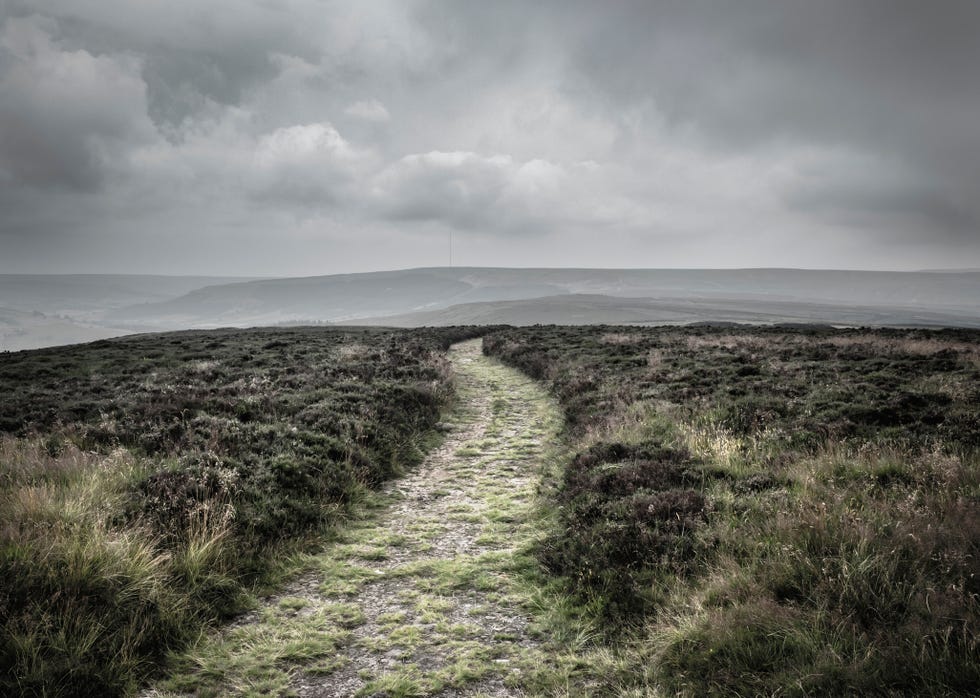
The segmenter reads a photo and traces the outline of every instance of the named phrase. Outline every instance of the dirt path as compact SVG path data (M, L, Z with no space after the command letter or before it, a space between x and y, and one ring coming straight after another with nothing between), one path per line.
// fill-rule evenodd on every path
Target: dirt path
M559 426L558 412L544 392L527 377L482 356L478 340L456 345L449 353L457 375L460 403L450 418L448 437L417 470L388 486L376 511L347 529L341 541L313 558L310 571L232 627L196 648L164 686L177 693L324 696L520 696L520 676L542 659L533 629L529 624L529 601L514 578L521 565L533 564L522 551L535 534L529 516L535 492L542 445L550 440ZM174 695L164 689L154 695Z

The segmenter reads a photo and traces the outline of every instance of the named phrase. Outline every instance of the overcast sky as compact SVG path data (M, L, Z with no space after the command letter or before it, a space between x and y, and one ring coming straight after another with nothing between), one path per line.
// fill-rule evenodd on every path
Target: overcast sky
M99 272L302 275L447 264L452 233L455 264L491 266L716 267L756 266L897 269L980 267L980 1L862 0L452 2L291 0L0 0L0 272Z

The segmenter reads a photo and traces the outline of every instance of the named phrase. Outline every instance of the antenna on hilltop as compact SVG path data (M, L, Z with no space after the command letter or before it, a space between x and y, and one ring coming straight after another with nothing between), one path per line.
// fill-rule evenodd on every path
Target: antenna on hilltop
M449 230L449 268L453 267L453 231L451 227Z

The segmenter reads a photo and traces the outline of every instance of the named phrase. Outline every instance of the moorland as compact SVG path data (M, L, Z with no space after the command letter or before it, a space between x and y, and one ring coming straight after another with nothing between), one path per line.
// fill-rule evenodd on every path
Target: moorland
M466 332L295 329L195 332L140 336L71 347L5 354L0 362L0 572L0 693L7 695L115 695L131 693L167 653L191 641L202 628L243 609L247 587L275 582L279 561L344 517L367 489L419 462L422 444L451 394L451 378L442 355L451 342L467 337Z
M821 327L617 327L600 325L423 329L293 328L197 331L139 336L0 356L0 624L0 691L28 695L125 695L177 667L187 690L204 666L180 658L263 595L290 583L310 550L329 551L373 500L372 490L416 467L440 439L445 414L480 398L505 419L509 378L485 365L482 382L455 378L476 371L446 359L450 344L480 336L486 358L522 372L550 393L564 425L556 432L506 427L537 483L528 502L468 523L516 526L523 533L506 574L523 593L538 659L492 695L548 695L971 695L980 683L978 624L980 617L980 333L970 330L836 329ZM480 450L500 446L485 433L440 465L492 486L495 460L480 460ZM350 607L378 580L338 564L329 574ZM427 694L408 680L384 685L385 695ZM284 676L313 660L299 652L279 660ZM483 675L475 665L450 678L460 690ZM480 578L470 567L447 591ZM397 617L376 632L405 633ZM441 573L430 568L425 579L438 587ZM500 392L490 403L476 386ZM381 534L376 525L369 534L373 552ZM473 661L496 662L491 652Z
M590 608L603 641L571 670L575 683L598 695L814 695L969 695L980 683L980 458L980 337L976 332L849 329L534 327L499 330L484 337L484 351L548 384L565 412L569 450L547 487L554 507L553 527L537 548L540 562Z

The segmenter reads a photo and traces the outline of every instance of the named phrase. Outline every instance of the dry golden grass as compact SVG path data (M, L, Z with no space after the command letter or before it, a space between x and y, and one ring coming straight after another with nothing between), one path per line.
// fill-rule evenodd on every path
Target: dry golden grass
M821 341L836 347L851 347L869 350L882 354L932 355L941 351L951 351L970 355L974 357L980 357L980 347L973 343L936 338L892 337L886 337L870 334L858 334L842 336L829 336Z
M637 343L642 340L642 336L637 334L625 333L620 332L618 333L605 333L600 338L600 343L610 345L632 345Z

